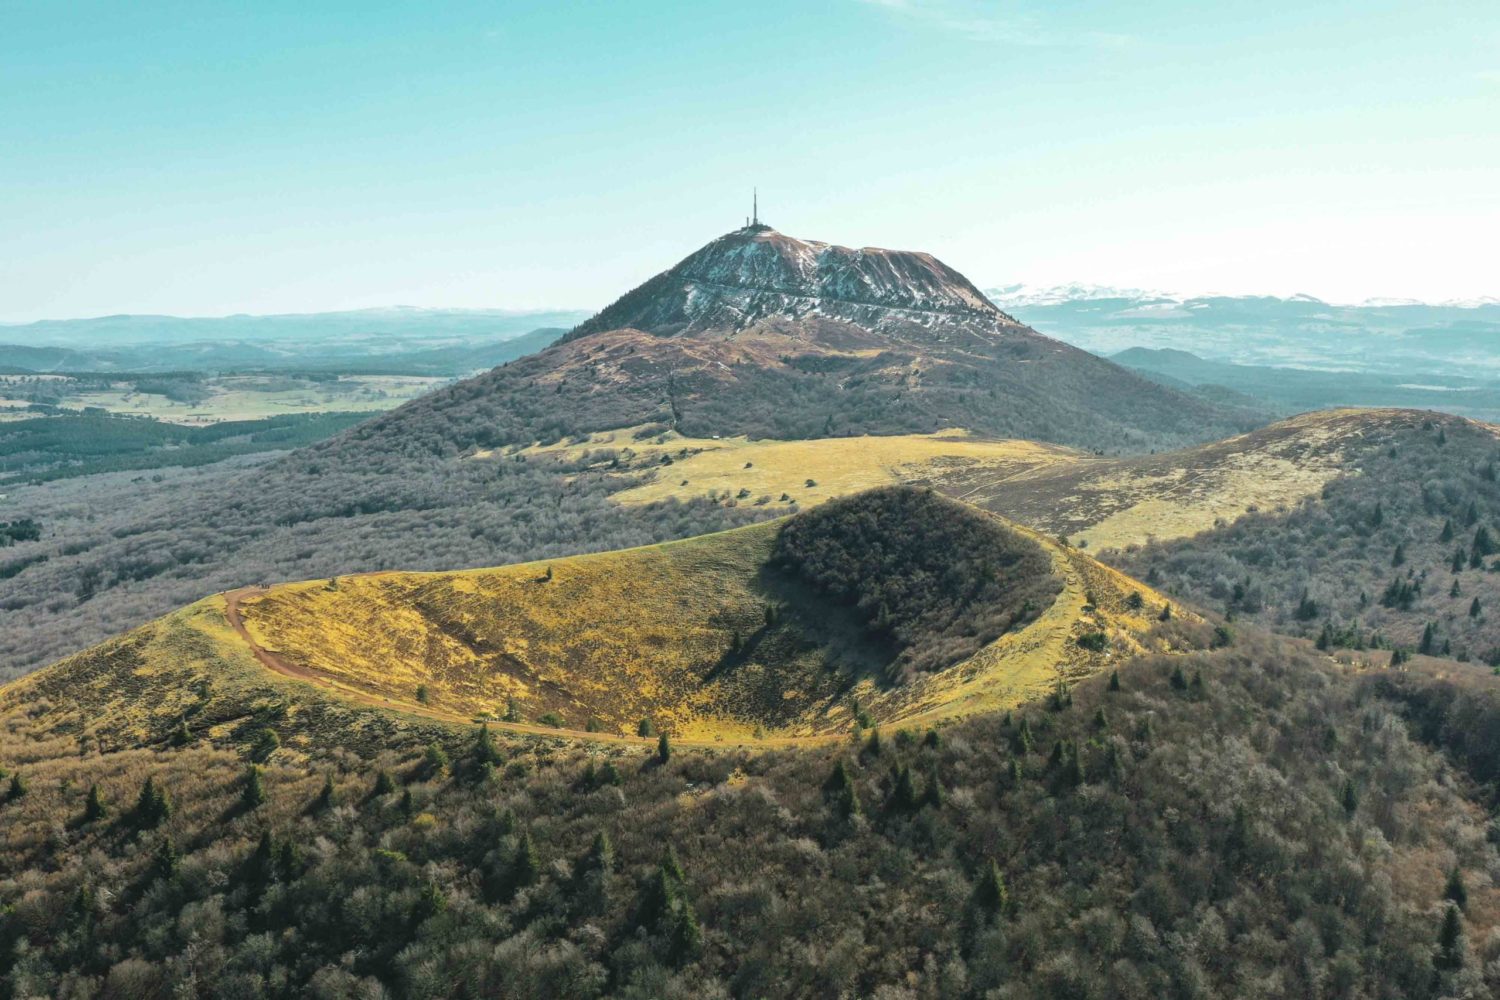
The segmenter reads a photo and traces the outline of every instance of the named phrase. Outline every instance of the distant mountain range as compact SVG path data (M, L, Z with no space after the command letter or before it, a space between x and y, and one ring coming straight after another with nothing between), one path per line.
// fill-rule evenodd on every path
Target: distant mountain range
M1212 361L1336 371L1500 379L1500 301L1492 298L1437 304L1382 299L1357 305L1332 304L1310 296L1210 296L1182 297L1160 292L1074 284L1049 288L1015 285L987 289L990 299L1037 330L1099 354L1111 355L1132 347L1182 349Z
M124 315L0 326L0 368L48 373L61 371L124 372L334 368L344 371L377 370L416 374L459 375L494 366L543 347L587 316L586 312L430 309L398 307L326 313L188 318L168 316Z
M638 328L719 324L731 314L744 319L828 315L826 303L846 304L844 321L860 323L872 309L895 306L930 317L991 308L1020 325L1105 357L1134 347L1188 351L1207 361L1316 370L1500 380L1500 299L1489 297L1436 304L1392 298L1340 305L1309 296L1185 296L1154 290L1076 283L1053 286L1018 284L979 289L928 255L862 250L827 257L828 246L805 241L803 256L719 261L711 245L634 291L598 317L585 310L514 311L396 307L324 313L206 317L124 315L0 326L0 370L129 372L320 368L444 375L467 375L542 349L576 327L575 337L601 331L605 323ZM746 279L756 290L734 301L712 269L735 268L730 284ZM760 284L803 280L826 257L814 294ZM665 283L690 278L693 300L664 298ZM721 313L689 320L684 310L698 308L710 300ZM877 270L896 263L911 270ZM660 312L636 314L645 305Z

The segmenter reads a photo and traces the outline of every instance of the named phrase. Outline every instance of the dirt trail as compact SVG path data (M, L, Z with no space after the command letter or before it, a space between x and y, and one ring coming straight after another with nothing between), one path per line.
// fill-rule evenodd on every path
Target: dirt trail
M230 626L260 664L272 672L334 691L342 696L369 706L398 711L450 724L474 725L475 719L417 704L398 703L342 683L291 661L259 644L246 627L242 610L245 599L269 593L270 587L250 586L223 593L226 618ZM643 747L655 747L657 740L653 737L637 737L518 723L488 722L495 731ZM815 736L811 737L776 737L757 740L709 740L673 739L675 745L701 747L749 747L764 748L826 744L844 738L837 736Z

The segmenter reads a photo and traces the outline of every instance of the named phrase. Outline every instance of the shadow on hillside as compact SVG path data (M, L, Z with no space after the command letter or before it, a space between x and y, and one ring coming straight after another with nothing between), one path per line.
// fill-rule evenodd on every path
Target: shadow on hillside
M730 620L716 620L713 626L733 632L738 639L703 673L703 684L725 688L725 697L739 710L774 725L825 712L847 697L860 681L871 678L882 689L890 687L889 673L899 651L888 639L868 631L852 608L831 601L826 594L780 570L763 565L754 586L765 602L766 618L750 627Z

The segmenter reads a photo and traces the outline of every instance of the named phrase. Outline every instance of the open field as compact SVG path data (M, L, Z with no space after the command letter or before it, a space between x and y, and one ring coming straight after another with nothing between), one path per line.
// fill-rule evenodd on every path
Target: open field
M117 380L81 379L54 375L0 376L0 420L36 416L25 408L38 401L37 386L45 387L47 404L69 409L98 408L114 413L148 417L172 423L195 426L289 414L327 412L377 412L392 408L452 380L438 377L390 375L340 375L336 377L305 378L292 374L244 374L205 377L183 382L183 388L172 395L156 391L144 391L138 386L151 383L143 376Z
M986 440L957 429L930 434L843 437L785 441L776 439L694 438L649 425L596 433L564 444L475 453L476 460L496 460L503 456L559 455L575 461L588 455L616 457L634 467L659 465L653 481L613 494L615 501L636 506L666 499L723 498L740 504L809 505L879 486L920 483L958 474L1004 477L1083 460L1085 454L1065 447L1021 440Z
M1326 483L1344 473L1343 449L1389 419L1410 419L1403 411L1335 410L1301 415L1249 434L1182 451L1128 458L1103 458L1059 446L1019 440L984 440L956 430L924 435L869 436L788 441L744 438L698 439L648 428L624 428L557 445L478 453L475 458L495 460L505 455L564 454L575 460L590 456L602 461L618 461L634 469L656 467L652 481L612 495L623 505L707 497L727 503L805 507L865 489L892 484L929 484L967 503L993 510L1037 530L1067 536L1081 547L1098 550L1191 536L1255 511L1288 507L1318 495Z
M1165 454L1119 459L1089 459L1044 467L1015 476L994 476L967 468L941 477L934 485L959 499L1003 514L1037 529L1067 536L1079 545L1097 551L1194 536L1250 513L1288 508L1319 495L1326 484L1349 471L1343 460L1346 446L1380 430L1389 420L1410 420L1409 412L1340 410L1305 414L1226 441Z

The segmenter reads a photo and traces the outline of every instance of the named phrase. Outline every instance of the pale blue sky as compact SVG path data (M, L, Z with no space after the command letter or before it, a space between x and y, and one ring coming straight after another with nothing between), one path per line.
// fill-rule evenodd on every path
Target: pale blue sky
M1500 295L1500 5L1491 0L1274 0L998 3L981 0L782 0L682 3L84 3L0 1L0 321L138 311L201 314L319 310L393 304L506 307L597 306L741 221L757 183L766 219L789 234L843 243L929 249L983 285L1077 280L1193 291L1311 293L1334 299Z

